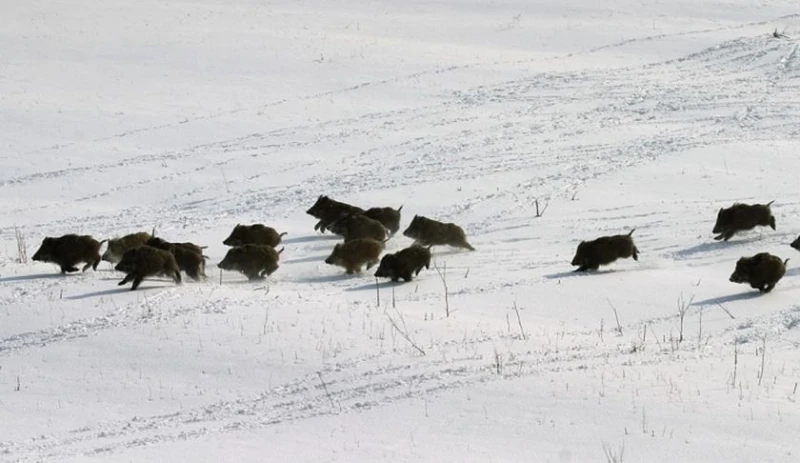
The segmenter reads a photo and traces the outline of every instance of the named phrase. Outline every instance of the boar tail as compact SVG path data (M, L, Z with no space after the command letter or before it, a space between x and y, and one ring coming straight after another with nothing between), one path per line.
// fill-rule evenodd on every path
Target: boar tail
M774 203L774 200L772 200L765 205L768 207L773 203Z
M400 212L402 210L403 206L402 204L397 210L397 212Z
M631 236L635 230L636 229L632 229L628 234L628 236Z
M790 259L791 258L786 258L788 259L785 259L783 263L784 263L784 266L786 266L786 265Z
M105 240L100 241L99 244L102 245L104 243L108 241L108 239L103 239Z
M285 247L283 247L278 251L277 252L278 256L279 255L284 251Z
M284 233L280 233L279 236L280 237L282 237L288 234L287 232L282 232Z

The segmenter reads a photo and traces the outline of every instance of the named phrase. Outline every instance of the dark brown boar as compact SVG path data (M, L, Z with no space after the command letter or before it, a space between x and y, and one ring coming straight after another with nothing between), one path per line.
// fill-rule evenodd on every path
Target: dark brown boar
M266 245L248 244L234 247L229 250L224 258L217 266L224 270L237 271L245 275L250 280L254 280L263 279L276 271L279 267L280 254L283 252L284 248L277 252L274 247Z
M339 266L345 268L347 274L352 274L357 272L361 272L362 265L366 264L367 270L379 263L380 255L383 250L383 243L379 241L369 238L360 238L344 243L336 244L331 254L325 261L326 264Z
M306 211L307 214L311 215L319 220L314 229L324 233L330 224L345 215L362 213L366 212L363 209L341 202L333 200L327 196L321 195L317 200L313 206Z
M408 227L402 234L415 240L415 243L423 246L438 245L449 245L455 247L465 248L469 250L476 250L467 241L463 229L454 223L444 223L424 217L425 216L415 215Z
M180 270L185 272L191 278L196 281L206 278L205 269L205 256L202 255L202 249L198 246L191 243L171 243L156 237L152 237L147 241L147 245L170 252L174 256Z
M391 236L396 234L400 227L402 205L396 209L389 207L375 207L368 209L364 212L364 215L372 219L379 221L389 231Z
M412 275L418 275L423 267L429 269L431 257L430 246L426 247L417 245L413 245L396 253L384 255L374 276L389 278L393 281L397 281L401 278L407 282L412 280Z
M125 252L119 262L115 267L115 270L126 273L124 279L117 284L121 286L133 280L132 290L137 289L143 280L148 277L161 276L172 278L176 284L181 284L181 277L179 268L174 256L168 251L146 245L142 245Z
M279 245L283 236L288 233L279 233L274 228L266 226L262 224L257 224L247 225L237 224L231 233L229 237L224 240L223 244L229 246L241 246L249 244L267 245L273 247Z
M574 257L570 265L579 266L575 271L597 270L599 266L609 264L620 258L626 258L633 257L633 259L638 261L638 255L639 251L635 245L631 236L634 231L633 229L626 235L622 235L604 236L591 241L582 241L578 246Z
M718 212L717 218L712 233L719 234L714 239L728 241L735 233L750 230L758 226L768 226L775 230L775 219L771 212L770 206L774 200L766 204L755 204L751 205L740 203L734 203L734 205L728 208L721 208Z
M75 272L79 271L76 265L83 262L87 264L81 270L85 272L91 266L95 271L101 259L99 251L102 243L88 235L67 234L59 237L45 237L40 247L32 257L32 261L48 262L57 264L61 269L61 273Z
M109 239L106 251L102 254L102 260L112 263L119 262L126 251L145 244L151 237L151 234L146 232L140 232L123 236L122 238Z
M207 246L200 246L196 244L189 242L169 242L160 238L156 237L152 237L146 244L161 249L169 250L169 247L174 246L179 246L194 252L201 255L208 260L208 256L203 255L203 251L209 247Z
M738 260L734 271L729 279L730 282L739 283L749 283L752 288L757 289L761 292L767 293L772 290L780 279L784 276L788 259L782 261L779 257L763 252L750 257L743 257Z
M383 242L387 239L388 232L382 223L376 220L370 218L363 214L351 214L344 216L329 224L328 229L332 232L343 237L345 242L361 238L371 238Z
M789 245L796 250L800 251L800 236L799 236Z

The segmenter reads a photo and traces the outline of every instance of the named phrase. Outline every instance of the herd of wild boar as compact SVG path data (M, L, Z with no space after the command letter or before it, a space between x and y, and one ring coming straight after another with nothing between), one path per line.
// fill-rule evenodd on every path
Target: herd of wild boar
M313 229L323 232L330 231L344 239L335 245L325 263L341 267L350 275L378 265L375 277L409 281L424 268L430 268L432 246L448 245L473 251L462 228L453 223L445 223L416 214L402 235L414 239L413 245L397 252L382 255L386 242L400 230L402 208L380 207L365 209L334 200L323 194L306 213L319 220ZM169 242L155 236L155 231L135 233L119 238L99 241L88 235L69 234L59 237L46 237L33 257L34 261L50 262L58 265L63 273L79 271L77 265L83 263L82 272L91 267L95 270L101 260L116 264L114 268L126 274L119 286L132 282L132 290L137 289L145 277L164 276L181 283L181 271L194 280L205 279L206 247L187 242ZM284 248L276 249L286 234L262 224L243 225L238 224L223 242L229 249L218 267L224 270L240 272L250 280L263 279L276 271ZM571 265L579 267L575 271L596 270L621 258L638 259L639 251L633 241L633 230L626 234L600 237L591 241L580 241ZM728 241L735 233L761 226L777 227L768 204L736 204L719 210L712 233L717 234L714 239ZM762 292L770 292L785 273L787 261L763 252L739 259L729 281L737 283L747 283ZM800 236L790 246L800 251ZM100 256L100 247L107 241L107 250Z

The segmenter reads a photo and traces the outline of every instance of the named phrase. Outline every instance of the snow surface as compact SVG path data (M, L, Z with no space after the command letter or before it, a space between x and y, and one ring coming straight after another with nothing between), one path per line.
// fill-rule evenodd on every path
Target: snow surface
M800 462L798 387L800 380L800 257L788 245L800 232L800 55L800 12L790 0L564 1L355 1L5 1L0 19L0 372L0 461L279 461ZM320 193L365 207L404 205L403 228L415 213L462 225L476 252L435 247L435 263L446 270L448 317L443 282L432 268L407 285L381 282L379 306L372 271L351 277L323 262L337 239L313 232L314 219L304 213ZM165 280L147 280L135 293L115 285L122 278L105 262L96 271L62 277L51 264L18 262L15 226L20 228L31 256L43 237L82 232L102 239L157 227L160 237L209 245L209 280L176 286ZM262 222L288 232L281 268L263 283L249 283L238 273L216 273L225 249L221 242L236 223ZM632 230L641 259L619 261L593 274L575 274L569 263L578 241ZM756 229L721 244L710 233L717 209L737 201L773 201L778 230ZM786 277L766 296L727 280L737 258L762 251L791 259ZM411 240L399 235L388 242L388 251L404 248Z

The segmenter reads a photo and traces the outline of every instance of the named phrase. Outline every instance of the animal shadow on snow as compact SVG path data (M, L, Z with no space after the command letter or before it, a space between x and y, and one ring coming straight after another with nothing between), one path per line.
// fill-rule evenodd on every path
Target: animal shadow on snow
M15 282L27 281L31 280L42 279L52 279L70 277L70 274L52 273L43 273L39 274L18 275L0 278L0 283Z
M135 291L131 291L130 286L121 287L105 290L91 292L73 296L66 297L67 300L78 300L97 297L107 296L117 294L139 292L166 288L168 286L145 286L144 284Z
M605 269L601 270L591 270L580 272L574 270L544 275L544 278L551 279L559 279L571 277L578 277L609 274L618 272L618 270L612 269Z
M329 255L329 253L324 255L307 257L302 258L290 259L282 260L281 263L284 264L300 263L319 262L323 262Z
M350 279L362 277L368 274L363 272L350 275L343 272L330 275L326 275L317 277L304 278L300 280L300 282L307 283L330 283L348 280Z
M345 291L351 292L360 291L374 291L376 287L374 280L372 283L365 284L345 289ZM396 287L402 286L407 283L401 280L396 282L389 280L378 283L380 290L386 289L390 289ZM413 280L410 282L406 282L409 284L417 280Z
M784 277L792 277L800 275L800 267L795 267L793 268L787 269L785 274ZM790 262L791 264L791 259Z
M720 241L706 242L675 252L675 256L683 258L688 258L698 254L714 251L724 248L751 243L761 240L762 236L755 236L750 238L740 239L731 238L731 240L726 242L721 240Z
M695 306L715 305L728 303L738 301L753 299L763 295L762 293L756 290L733 294L725 296L715 297L695 302L691 305Z
M341 237L334 235L309 235L295 238L285 238L281 240L281 244L291 244L312 242L321 241L325 241L340 240Z

